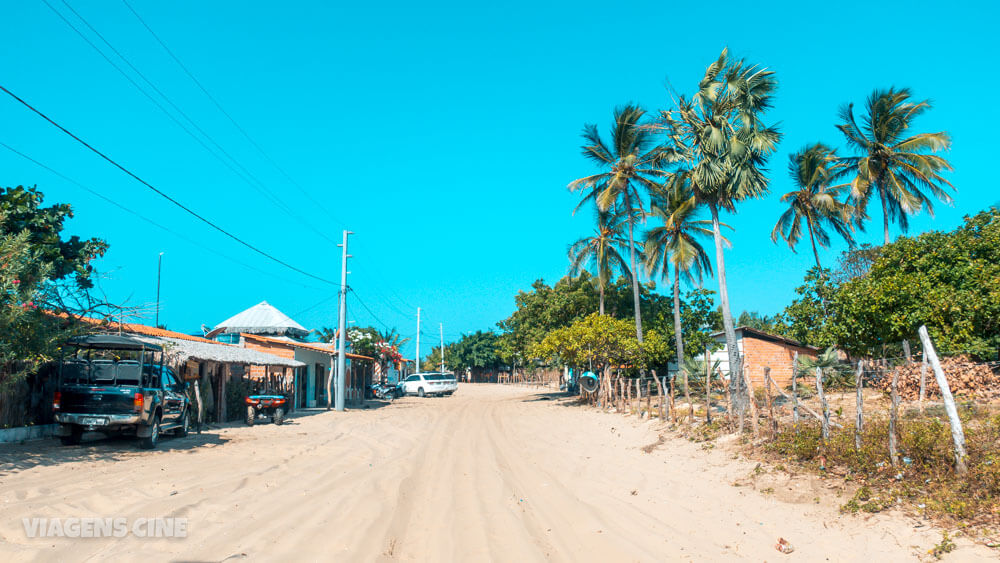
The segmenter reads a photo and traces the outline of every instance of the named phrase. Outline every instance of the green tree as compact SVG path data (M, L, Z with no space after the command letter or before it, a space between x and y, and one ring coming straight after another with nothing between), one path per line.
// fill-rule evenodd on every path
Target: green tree
M836 298L838 285L832 282L826 270L811 267L804 279L804 284L795 289L796 299L783 311L784 321L783 335L808 345L820 347L827 347L839 343L840 337L834 316L835 310L827 311L826 299Z
M0 188L0 216L4 217L0 225L0 233L11 235L27 232L27 242L39 261L47 265L48 279L57 280L71 278L81 287L92 287L93 260L104 255L108 247L106 242L96 238L84 240L75 235L64 239L62 233L65 221L74 216L70 204L59 204L43 207L44 195L34 187L17 186L13 188Z
M845 282L836 289L831 305L840 346L855 355L879 353L905 339L915 340L919 325L926 325L940 354L968 353L981 358L994 358L1000 345L1000 211L994 208L964 219L964 224L950 232L930 231L915 238L903 237L883 247L867 273Z
M680 300L680 280L682 275L691 281L695 276L700 282L704 273L712 274L711 260L698 238L712 236L711 221L698 219L699 206L685 175L677 175L665 189L656 191L651 195L650 216L662 224L646 231L644 244L647 268L652 276L656 275L669 280L669 268L672 263L674 268L673 291L673 328L676 350L676 358L685 358L684 350Z
M659 151L654 130L643 125L645 110L633 105L626 105L615 109L610 148L601 138L595 124L586 124L583 134L586 143L582 148L586 157L608 171L575 180L568 185L570 191L585 190L583 202L594 200L600 210L613 210L624 215L628 235L629 269L632 281L635 326L637 339L641 344L643 337L640 303L640 291L636 267L637 262L634 230L636 219L643 214L643 200L640 188L648 190L657 188L656 180L665 174L657 166Z
M592 314L575 322L569 326L556 329L547 334L544 339L532 347L531 355L541 358L549 358L574 367L591 366L598 370L625 365L638 369L650 367L650 361L662 355L665 348L664 341L656 331L649 331L644 342L639 342L628 321L597 314Z
M494 371L502 368L503 362L497 351L499 339L497 334L487 331L476 331L478 332L463 335L461 339L446 346L446 356L448 360L448 364L456 372L467 370L487 370Z
M107 315L112 306L93 297L88 290L92 285L93 268L92 261L106 252L107 244L97 239L82 240L75 236L65 239L62 235L65 220L72 216L72 209L67 203L43 207L43 195L36 188L0 188L0 391L15 385L57 355L58 349L69 336L88 329L71 321L81 316Z
M762 122L763 114L770 108L777 83L772 70L731 58L725 48L716 61L710 64L691 99L680 96L676 108L661 112L660 125L671 141L660 151L659 160L679 163L677 174L685 174L699 202L707 204L711 215L716 254L717 277L730 366L734 373L740 373L740 359L729 301L723 250L724 244L719 216L721 211L734 212L741 202L763 196L769 189L764 167L780 139L779 130ZM733 377L730 384L734 407L743 421L750 397L741 377Z
M780 236L793 251L803 235L803 223L808 233L817 267L822 268L817 246L828 248L831 242L827 228L832 229L853 247L854 242L851 230L852 207L840 201L844 185L831 186L830 182L837 172L838 160L834 150L818 142L793 154L789 157L789 173L797 189L782 195L781 201L788 204L788 208L782 213L771 234L772 241L776 243Z
M353 327L347 328L345 337L348 342L349 349L353 353L375 358L378 353L378 343L382 341L382 337L378 329L374 327L369 326L367 327Z
M946 132L910 134L913 120L931 108L929 101L912 102L909 88L876 89L868 98L862 126L856 122L852 103L842 107L840 114L841 122L837 126L858 155L841 159L847 168L856 174L852 182L851 196L861 222L866 216L866 209L871 198L877 195L882 205L884 244L890 243L889 222L897 222L905 233L908 228L908 216L917 213L924 207L933 215L933 204L926 191L943 202L951 203L952 199L946 190L953 187L940 173L953 170L947 160L933 153L950 148L950 135Z
M599 290L599 314L605 314L605 290L615 271L631 277L631 271L621 253L622 249L628 248L628 242L622 237L623 221L622 215L598 208L596 213L597 228L592 236L581 238L569 247L570 270L572 275L577 276L586 269L592 268L595 281Z
M699 288L686 293L682 303L681 312L682 326L686 344L685 351L686 357L695 357L703 353L707 349L713 352L721 347L713 335L723 330L723 321L722 314L716 305L713 298L715 291Z

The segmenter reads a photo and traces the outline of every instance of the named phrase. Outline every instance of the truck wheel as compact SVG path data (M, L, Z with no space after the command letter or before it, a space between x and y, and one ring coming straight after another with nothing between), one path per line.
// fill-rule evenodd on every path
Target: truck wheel
M75 445L80 443L82 438L83 430L80 426L74 425L71 428L71 435L59 437L63 445Z
M188 435L189 425L189 410L185 409L182 415L180 422L180 427L175 431L175 435L179 437L185 437Z
M246 416L246 424L253 427L256 416L256 412L253 406L248 406Z
M276 408L272 417L272 424L279 425L283 424L285 414L283 408Z
M150 434L148 437L140 438L139 443L139 447L142 449L152 449L156 447L158 443L160 431L160 425L161 419L159 415L156 415L150 430Z
M425 392L423 388L421 386L418 390L417 395L422 398L423 397L425 397Z

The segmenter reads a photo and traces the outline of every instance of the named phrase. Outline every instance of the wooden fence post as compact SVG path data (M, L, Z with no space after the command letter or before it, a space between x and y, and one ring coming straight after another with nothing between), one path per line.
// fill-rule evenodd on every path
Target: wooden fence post
M706 379L705 383L706 387L705 395L706 403L706 423L711 424L711 399L710 395L711 389L711 371L710 352L706 346L705 355L705 359Z
M748 375L745 369L740 369L743 377L743 383L747 392L747 396L749 400L752 433L754 438L755 439L759 438L759 410L757 404L756 397Z
M646 386L646 409L647 415L651 420L652 416L651 389L651 382L647 379Z
M855 447L857 451L861 450L862 443L863 421L863 360L859 360L856 375L856 410L855 433Z
M670 415L674 423L676 423L677 419L675 401L675 393L674 378L669 378L669 370L667 375L669 386L669 405Z
M926 376L928 364L928 360L926 350L922 353L922 362L920 374L919 399L919 408L921 413L923 414L925 409L924 404L926 393Z
M818 367L815 369L817 393L822 407L822 418L821 423L822 437L824 442L829 440L830 430L830 421L829 408L825 396L823 386L823 373L822 368Z
M793 355L792 378L792 391L793 413L793 426L797 432L798 429L799 419L799 407L797 394L798 362L798 353L796 350Z
M911 363L912 359L910 346L908 341L909 340L905 339L902 341L902 345L905 359L907 364Z
M956 461L956 472L963 475L967 473L967 467L965 461L966 454L964 434L953 395L927 331L926 326L920 326L919 333L924 351L932 367L945 404L945 408L949 417L954 445L954 450Z
M771 386L772 380L770 376L771 367L764 367L767 407L769 412L770 426L770 432L772 440L776 439L778 431L778 424L774 414L772 394L771 393Z
M899 459L897 445L897 439L898 407L899 403L898 384L898 378L899 370L893 370L893 376L891 382L891 390L890 397L891 401L889 427L889 446L890 460L893 467L898 467Z

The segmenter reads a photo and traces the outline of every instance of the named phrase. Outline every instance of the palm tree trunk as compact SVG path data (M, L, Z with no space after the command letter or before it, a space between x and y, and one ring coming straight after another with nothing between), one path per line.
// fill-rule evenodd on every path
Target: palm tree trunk
M887 199L883 189L879 188L879 193L882 206L883 214L884 243L886 245L890 244L889 221L889 212L887 206Z
M634 303L634 311L637 339L639 343L643 343L643 336L640 307L640 296L637 275L635 253L635 248L633 230L633 221L631 217L631 203L629 199L626 199L626 208L625 212L629 214L628 225L629 245L630 263Z
M603 282L599 282L599 312L600 316L604 316L605 312L605 288Z
M810 240L812 247L817 266L821 271L822 269L815 239L813 232L813 228L811 219L807 221L807 226L809 230Z
M673 315L676 347L678 362L679 367L684 357L684 351L682 330L680 308L679 285L679 279L680 272L679 265L675 264L675 276L673 288Z
M719 283L720 299L729 364L730 380L729 385L732 405L739 418L739 429L742 434L748 400L745 387L743 383L741 361L736 339L734 324L730 309L723 252L723 238L721 234L718 208L715 203L709 203L713 228L713 236L716 250L717 278Z

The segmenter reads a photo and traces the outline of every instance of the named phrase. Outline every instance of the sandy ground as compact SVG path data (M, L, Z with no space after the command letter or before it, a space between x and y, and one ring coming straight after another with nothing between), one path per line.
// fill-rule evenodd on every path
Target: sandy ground
M709 560L890 561L915 559L942 538L939 532L896 513L867 518L839 515L837 508L847 499L812 477L754 476L755 463L737 459L722 446L706 452L701 445L671 437L647 454L641 447L658 441L657 424L578 407L545 392L523 388L465 385L449 398L407 398L377 409L302 414L283 426L229 427L181 439L165 439L155 452L138 451L125 440L107 440L64 448L51 441L0 447L0 561L39 560L245 560L416 561L620 561ZM187 538L27 538L22 517L187 517ZM996 560L996 551L960 542L952 561ZM796 547L791 555L780 554L772 546L782 536Z

